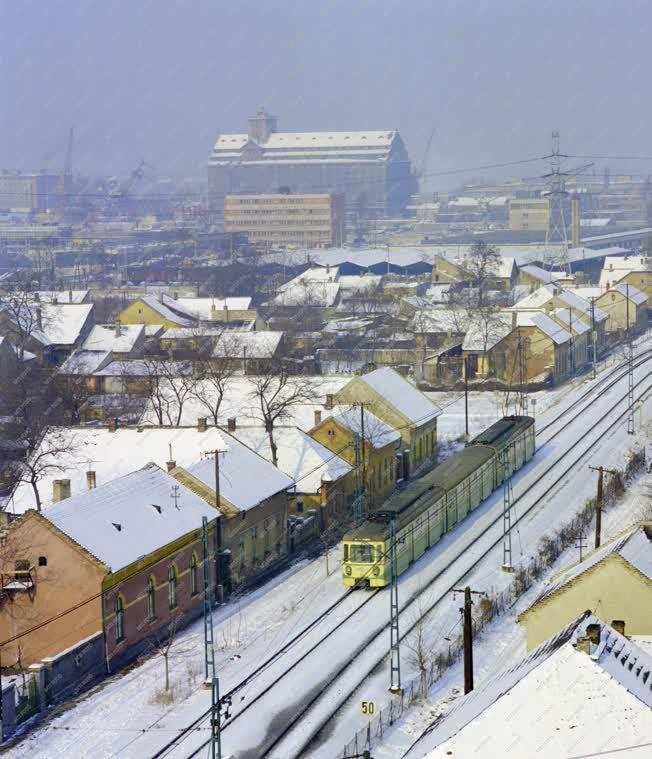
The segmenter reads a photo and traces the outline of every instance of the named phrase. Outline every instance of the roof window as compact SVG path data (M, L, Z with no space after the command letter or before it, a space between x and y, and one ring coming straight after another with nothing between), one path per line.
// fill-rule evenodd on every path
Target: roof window
M117 531L120 532L122 529L122 525L119 523L112 523L112 524Z

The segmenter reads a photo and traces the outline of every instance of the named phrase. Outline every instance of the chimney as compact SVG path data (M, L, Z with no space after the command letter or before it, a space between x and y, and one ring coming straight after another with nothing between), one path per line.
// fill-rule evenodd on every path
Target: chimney
M39 292L35 291L33 295L35 303L36 302L40 302L40 296Z
M512 331L516 331L518 324L518 314L515 310L512 313Z
M68 299L70 304L72 304L73 300L73 293L71 289L69 289L68 294Z
M52 304L57 305L58 303L58 298L56 295L52 297Z
M314 426L319 426L317 425L321 424L322 419L322 415L321 410L318 409L314 411Z
M40 331L41 330L43 329L42 322L42 312L40 307L37 307L35 312L36 316L37 327Z
M71 484L69 479L53 480L53 502L57 503L71 496Z
M591 644L595 646L599 645L600 639L601 625L596 623L592 623L587 626L586 631L587 636Z
M175 461L171 459L166 462L167 471L168 473L172 471L176 466L176 461Z
M217 311L214 301L211 305L210 319L213 321L217 320Z
M120 337L121 335L121 324L120 320L116 320L115 327L115 337Z
M178 291L174 291L173 294L173 298L175 301L178 300Z
M108 428L109 432L114 432L117 430L118 426L118 422L117 418L111 416L108 420Z
M207 428L207 417L199 417L198 420L198 431L201 432L206 432Z
M325 408L328 409L332 409L334 405L334 403L333 394L326 394Z
M158 299L160 303L163 303L163 299L164 295L162 290L160 290L158 294Z
M618 633L623 636L625 636L625 620L612 620L611 627Z
M96 488L96 471L90 470L86 472L88 489L92 490Z
M230 432L234 432L236 429L236 417L232 417L227 419L227 430Z

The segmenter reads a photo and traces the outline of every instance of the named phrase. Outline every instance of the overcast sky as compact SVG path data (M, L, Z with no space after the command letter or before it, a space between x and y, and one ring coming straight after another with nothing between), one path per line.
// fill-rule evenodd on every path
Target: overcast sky
M60 172L69 125L76 125L75 172L126 173L143 158L162 174L200 175L218 132L246 131L246 118L262 105L279 117L279 129L291 131L399 128L414 163L420 166L429 130L437 128L427 168L430 173L543 155L549 151L551 130L560 131L563 151L576 154L650 154L652 46L651 0L301 0L0 0L0 168L40 169L48 152L51 166ZM528 175L528 165L510 170L514 175ZM613 161L612 173L624 166Z

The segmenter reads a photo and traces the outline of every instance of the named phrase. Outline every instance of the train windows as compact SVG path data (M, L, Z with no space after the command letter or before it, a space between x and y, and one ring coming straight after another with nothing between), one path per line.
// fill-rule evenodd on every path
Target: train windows
M374 562L374 548L372 545L364 544L350 544L351 561L355 563L370 563Z
M348 562L349 560L349 545L345 543L344 546L344 562Z

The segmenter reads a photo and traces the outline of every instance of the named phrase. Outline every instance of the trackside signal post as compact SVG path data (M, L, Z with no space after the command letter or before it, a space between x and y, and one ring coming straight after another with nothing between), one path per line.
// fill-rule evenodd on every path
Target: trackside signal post
M596 549L600 547L601 541L601 526L602 510L604 499L604 473L606 472L612 475L616 475L618 473L613 470L607 469L602 466L597 467L593 466L589 466L590 469L598 472L598 479L596 501L595 541L594 546Z
M400 647L399 622L398 581L396 533L396 524L394 518L391 522L390 545L391 582L390 595L390 693L401 693Z

